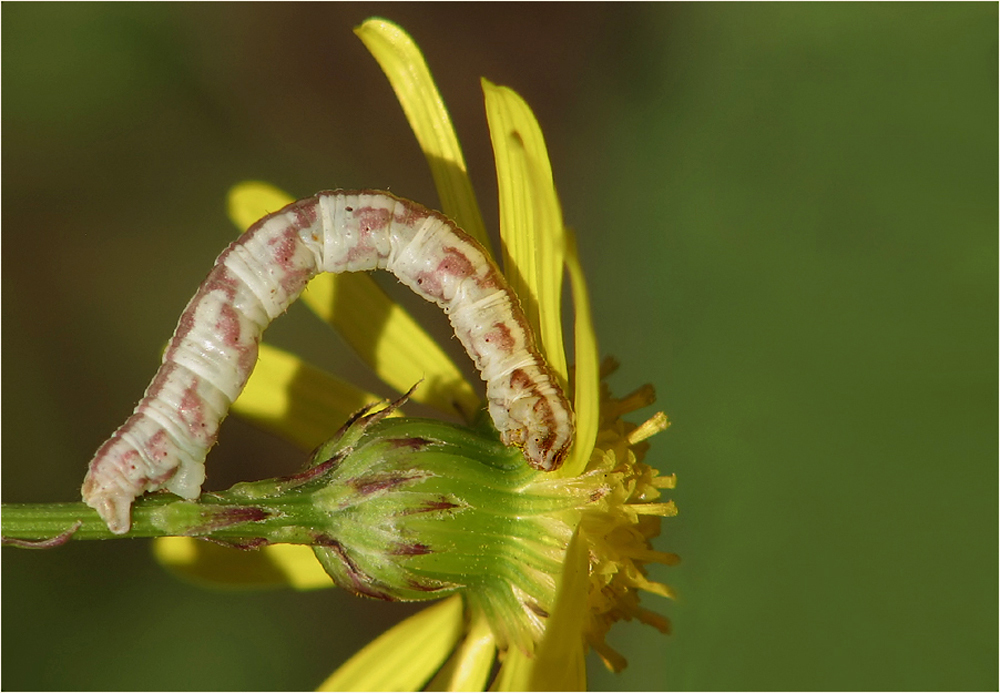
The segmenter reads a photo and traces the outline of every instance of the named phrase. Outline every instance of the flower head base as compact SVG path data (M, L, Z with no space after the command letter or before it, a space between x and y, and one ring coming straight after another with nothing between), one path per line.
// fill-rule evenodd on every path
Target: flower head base
M335 583L361 596L404 601L435 599L460 591L472 609L484 615L501 650L511 646L532 657L556 603L556 588L576 526L590 563L583 636L612 670L621 671L626 661L603 641L608 630L617 620L636 618L668 633L667 620L638 606L638 589L672 597L669 588L646 578L645 563L676 564L677 556L652 550L649 541L659 533L659 517L676 514L675 504L657 502L660 488L673 488L675 477L663 477L640 461L649 445L643 441L668 425L659 414L640 426L624 422L619 416L652 401L652 388L644 387L624 399L613 399L605 386L602 396L603 424L587 471L575 477L559 479L527 468L517 450L503 446L486 418L474 429L433 420L389 417L403 400L378 411L362 410L332 439L318 449L309 466L323 470L324 488L312 494L312 505L326 517L324 532L316 535L313 550Z
M503 445L487 420L478 430L427 419L389 417L399 403L372 413L364 409L313 456L312 469L324 468L324 487L312 495L312 505L325 516L324 531L315 537L314 553L337 584L361 596L404 601L435 599L460 590L489 617L498 641L531 652L554 602L556 579L572 528L560 515L592 501L592 491L571 484L556 488L525 465L518 450Z

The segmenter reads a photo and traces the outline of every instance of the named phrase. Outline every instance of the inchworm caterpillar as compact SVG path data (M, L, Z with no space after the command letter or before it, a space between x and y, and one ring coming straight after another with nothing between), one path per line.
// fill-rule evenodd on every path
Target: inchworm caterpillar
M261 219L218 257L214 267L182 313L159 369L131 417L95 452L82 488L83 501L97 510L113 533L129 531L131 502L143 492L164 489L190 500L197 497L205 477L204 460L215 440L221 423L255 367L260 336L269 323L285 311L315 274L386 269L420 296L441 306L486 384L489 412L504 444L520 447L531 467L550 471L560 467L573 438L573 411L540 353L515 295L483 248L442 214L382 191L357 191L327 191L293 203Z

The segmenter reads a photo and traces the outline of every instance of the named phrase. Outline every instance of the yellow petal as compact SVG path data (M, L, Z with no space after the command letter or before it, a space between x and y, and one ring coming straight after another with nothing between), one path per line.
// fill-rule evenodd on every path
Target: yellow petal
M505 653L496 678L490 687L490 691L531 691L531 673L535 661L516 647L512 647Z
M451 657L425 689L429 691L483 691L489 679L496 654L496 642L491 630L489 622L483 613L476 611L473 616L467 634Z
M542 132L530 108L513 90L495 85L484 79L482 85L497 171L501 234L506 275L521 301L532 327L539 336L546 359L565 387L567 380L567 369L562 336L561 305L564 241L562 214L553 182L551 168Z
M407 119L429 164L440 198L443 212L486 248L490 247L459 143L446 108L421 52L410 36L397 25L380 18L371 18L356 28L355 32L378 62L394 90Z
M569 275L574 307L575 372L574 391L574 407L576 418L576 436L567 461L557 473L566 477L577 476L584 471L593 450L599 428L600 378L600 368L596 336L593 326L586 283L579 260L574 233L566 229L566 265Z
M161 537L153 542L154 555L159 562L181 577L207 586L254 589L291 586L300 590L333 587L334 583L320 565L310 547L286 544L269 545L259 550L245 551L187 537Z
M539 646L531 672L528 690L541 691L586 690L585 652L583 633L588 611L588 595L589 581L587 548L576 531L568 546L556 598L555 606L546 626L545 636Z
M496 678L490 688L491 691L530 691L529 687L533 660L526 655L518 648L510 648L505 654Z
M405 310L394 301L366 274L321 274L311 281L302 296L303 302L325 321L337 329L382 380L400 392L406 392L418 381L424 381L412 396L413 400L433 407L449 415L459 414L470 420L480 406L480 397L448 356ZM293 200L289 195L266 183L248 182L236 185L229 191L228 208L230 217L242 231L266 214L275 211Z
M419 691L445 660L454 647L464 628L463 604L460 596L453 596L410 617L367 645L318 687L322 691Z
M253 224L264 216L277 211L294 201L292 197L283 191L267 183L256 181L246 181L232 187L227 196L227 211L230 218L241 232L245 231Z
M332 437L340 428L349 416L365 406L383 400L312 365L289 353L267 344L261 344L258 362L243 392L232 407L232 411L251 421L260 427L288 440L306 450L311 450Z
M423 381L412 396L413 400L433 407L449 415L459 414L470 421L480 406L479 396L450 358L432 337L416 323L409 313L382 291L369 276L363 274L325 275L312 279L301 298L318 316L336 328L382 380L400 392L407 392L416 382Z

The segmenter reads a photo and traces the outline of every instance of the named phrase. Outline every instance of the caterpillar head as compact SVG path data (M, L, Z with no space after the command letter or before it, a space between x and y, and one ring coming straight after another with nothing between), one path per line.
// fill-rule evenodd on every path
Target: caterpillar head
M536 430L528 433L522 450L530 466L536 469L544 471L553 471L561 467L566 458L573 439L573 430L571 425L567 427L555 427L546 431Z
M574 438L574 427L572 411L564 400L557 406L551 406L547 398L540 398L531 409L530 413L519 422L501 433L501 439L505 444L518 447L531 467L543 471L553 471L561 467L565 460Z

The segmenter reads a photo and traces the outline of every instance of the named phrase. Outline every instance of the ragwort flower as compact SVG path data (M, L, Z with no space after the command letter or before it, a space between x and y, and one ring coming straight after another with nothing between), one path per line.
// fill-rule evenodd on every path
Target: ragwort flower
M650 540L660 532L660 518L677 513L672 502L659 502L660 489L673 488L675 477L664 477L642 462L649 437L668 426L662 412L637 427L620 417L654 402L650 385L617 400L600 381L615 367L610 361L599 367L587 293L572 234L564 227L542 133L530 109L514 91L482 80L497 169L503 266L551 367L571 395L577 422L576 438L565 466L553 473L522 469L508 492L525 503L542 499L546 509L534 513L517 504L518 535L495 543L511 560L529 562L533 578L503 582L502 589L471 586L407 619L364 648L321 685L323 690L481 690L491 683L494 690L581 689L586 685L584 654L591 646L614 672L626 666L624 658L605 643L604 637L613 622L636 618L667 633L667 620L639 606L639 589L670 598L670 588L647 578L645 563L674 564L677 556L652 550ZM420 381L411 399L470 422L482 405L475 389L432 339L366 275L325 275L315 278L302 297L312 310L340 331L386 383L403 393ZM444 212L485 246L490 247L454 130L419 49L399 26L374 18L355 30L387 75L431 167ZM331 426L379 399L278 349L262 344L258 365L234 410L308 450L331 438ZM156 542L157 557L171 568L194 578L227 583L289 584L301 589L332 586L331 580L306 546L275 544L256 552L239 552L186 538L169 538ZM293 199L264 183L244 183L230 191L229 213L241 229ZM568 369L560 310L564 266L568 274L574 309L574 370Z

